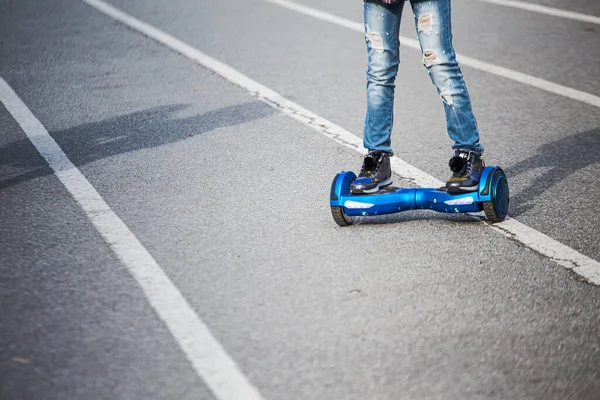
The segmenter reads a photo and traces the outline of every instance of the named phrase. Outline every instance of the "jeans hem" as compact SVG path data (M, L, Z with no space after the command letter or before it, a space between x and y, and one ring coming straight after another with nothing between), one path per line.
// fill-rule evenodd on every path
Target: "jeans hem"
M484 153L484 148L480 146L458 145L453 145L451 149L456 150L467 152L472 152L476 154L481 155Z
M367 152L376 151L384 152L388 154L391 158L394 154L394 151L390 148L371 148L365 147L367 151Z

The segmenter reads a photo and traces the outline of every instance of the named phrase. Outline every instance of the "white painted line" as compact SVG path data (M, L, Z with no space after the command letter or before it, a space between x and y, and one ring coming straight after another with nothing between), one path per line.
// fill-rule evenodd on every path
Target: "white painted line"
M197 372L219 400L264 400L261 396L246 378L176 287L166 275L154 259L120 218L114 213L96 190L73 164L39 121L7 83L0 76L0 100L22 129L65 187L79 204L94 226L141 287L147 299L171 333Z
M230 66L218 61L176 38L117 9L100 0L83 0L89 4L109 16L195 61L236 85L245 89L265 103L314 129L329 138L364 155L365 151L362 145L362 140L348 131L317 115L253 80ZM501 223L490 226L496 230L549 258L568 269L572 270L596 285L600 285L600 263L529 227L511 218ZM391 158L392 170L400 176L413 182L419 186L426 187L439 187L444 184L434 177L412 166L396 156Z
M600 17L564 10L527 2L510 0L478 0L478 1L497 5L511 7L548 15L565 18L596 24L600 24Z
M500 66L482 61L469 57L463 55L457 54L457 59L460 64L495 75L562 96L595 106L600 108L600 97L575 89L571 88ZM364 33L364 24L353 21L319 10L287 0L264 0L266 1L297 12L359 32ZM410 38L404 36L400 36L402 45L421 51L418 40Z

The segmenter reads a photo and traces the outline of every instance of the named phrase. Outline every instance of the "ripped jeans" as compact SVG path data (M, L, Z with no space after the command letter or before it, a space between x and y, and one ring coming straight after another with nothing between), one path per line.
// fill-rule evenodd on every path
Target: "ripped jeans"
M451 19L451 0L428 0L424 1L410 0L422 54L423 63L442 100L445 112L448 136L454 141L453 148L463 150L483 153L483 147L479 143L479 133L471 102L452 44ZM391 136L393 120L395 81L400 61L399 56L399 37L400 23L404 1L389 5L373 0L364 0L365 39L368 51L367 86L367 109L363 135L364 147L369 150L380 150L393 154L391 146Z

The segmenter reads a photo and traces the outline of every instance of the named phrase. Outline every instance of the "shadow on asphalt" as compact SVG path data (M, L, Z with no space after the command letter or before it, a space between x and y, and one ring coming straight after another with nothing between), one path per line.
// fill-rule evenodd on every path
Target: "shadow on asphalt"
M377 216L361 217L357 217L355 224L358 225L375 225L400 224L415 221L439 221L443 223L447 222L454 224L466 224L479 223L483 220L479 217L474 215L463 214L443 213L427 210L410 210L396 213Z
M535 206L534 201L552 187L561 183L579 170L600 162L600 128L569 136L541 146L534 156L520 162L505 170L509 179L536 168L551 168L535 178L533 182L511 198L511 207L509 215L514 217L523 214ZM594 181L580 183L587 185L597 184Z
M132 113L102 121L81 125L61 131L50 133L75 166L81 166L105 158L142 149L156 147L184 140L219 128L241 124L272 115L276 111L258 100L226 107L200 115L179 119L173 118L173 114L184 110L188 107L182 104L165 106ZM0 190L33 179L53 173L28 139L23 138L0 149L0 169L11 172L0 175Z

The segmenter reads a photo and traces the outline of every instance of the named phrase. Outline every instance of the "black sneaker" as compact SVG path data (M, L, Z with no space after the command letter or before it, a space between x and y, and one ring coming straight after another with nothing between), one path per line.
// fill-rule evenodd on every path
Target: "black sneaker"
M364 158L362 167L359 175L351 184L351 193L356 194L365 194L377 192L379 189L392 184L390 160L388 153L380 151L370 151Z
M478 190L480 178L485 165L481 155L473 152L461 151L456 151L455 156L450 159L449 165L454 174L449 178L446 184L447 192L452 193L469 192Z

